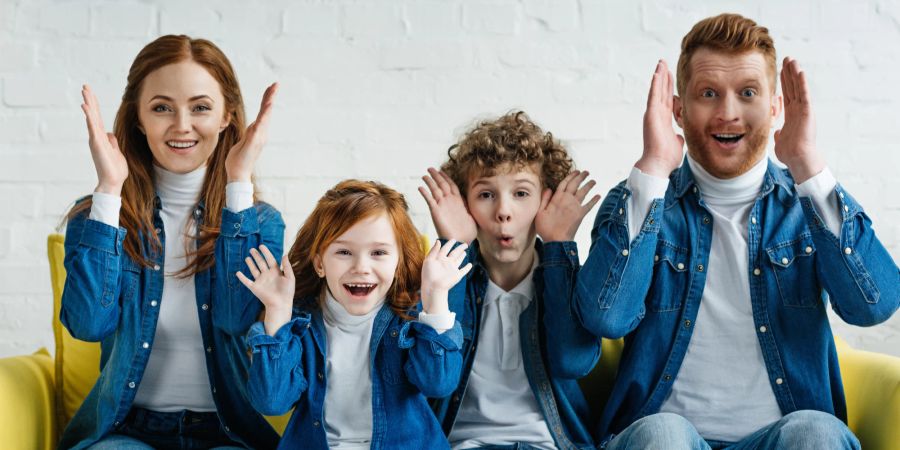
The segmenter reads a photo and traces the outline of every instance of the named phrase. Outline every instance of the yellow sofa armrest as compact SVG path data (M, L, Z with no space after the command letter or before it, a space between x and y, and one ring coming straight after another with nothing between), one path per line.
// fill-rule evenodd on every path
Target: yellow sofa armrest
M54 408L53 375L53 362L46 349L42 349L34 354L10 357L0 359L0 425L0 434L3 438L2 448L7 449L52 449L56 447L58 430Z
M836 339L839 360L847 405L849 426L859 439L864 450L894 450L900 442L900 358L854 349L840 339Z

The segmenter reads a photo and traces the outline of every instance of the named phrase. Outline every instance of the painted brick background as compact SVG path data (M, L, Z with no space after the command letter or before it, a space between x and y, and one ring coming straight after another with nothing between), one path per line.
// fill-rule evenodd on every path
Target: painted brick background
M527 0L236 1L199 2L1 0L0 5L0 357L30 352L41 346L52 347L50 286L44 241L74 199L91 191L96 182L80 105L80 84L93 85L110 129L129 65L140 48L159 34L180 33L209 38L221 46L237 68L250 118L255 116L264 87L275 79L282 83L268 144L256 170L263 196L283 212L287 222L287 245L318 196L328 187L347 177L376 178L407 193L419 229L434 235L425 203L415 191L426 166L440 164L447 148L474 120L521 108L569 145L579 167L591 170L603 193L624 177L641 153L641 120L650 76L659 57L676 62L681 38L700 18L728 11L742 13L771 28L780 56L795 56L808 72L819 129L819 146L837 178L863 203L894 258L900 260L900 140L898 72L900 68L900 0L709 1ZM886 324L866 330L834 322L835 331L857 347L900 355L900 314ZM578 236L583 258L586 254L592 212Z

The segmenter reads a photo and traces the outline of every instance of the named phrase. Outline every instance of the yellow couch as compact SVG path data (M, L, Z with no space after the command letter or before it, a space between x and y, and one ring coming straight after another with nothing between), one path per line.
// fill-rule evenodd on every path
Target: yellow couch
M59 306L65 275L63 267L63 235L52 235L47 239L54 298L54 330L56 350L54 359L44 348L33 354L0 359L0 437L3 449L55 449L59 434L92 386L99 373L99 344L74 340L59 323ZM838 350L847 401L850 427L858 436L865 450L900 450L900 358L856 350L838 340ZM596 369L580 383L598 411L608 395L622 348L622 341L604 341L602 358ZM289 415L269 419L277 429L282 430Z

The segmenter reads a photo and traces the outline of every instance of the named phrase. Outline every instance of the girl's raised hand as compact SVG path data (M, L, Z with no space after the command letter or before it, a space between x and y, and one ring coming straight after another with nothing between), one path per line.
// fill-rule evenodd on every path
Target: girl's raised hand
M477 236L477 228L474 220L467 210L465 203L458 188L451 178L444 173L433 168L428 168L429 175L421 177L428 187L418 187L419 191L427 203L436 229L439 237L456 240L466 243L472 242Z
M120 196L123 185L128 176L128 166L124 155L120 149L114 134L106 132L102 120L98 100L88 85L84 84L82 90L83 103L81 107L85 115L89 137L89 144L93 161L98 179L98 185L95 191L113 195Z
M227 181L232 182L236 181L249 182L257 159L267 139L267 131L276 92L278 88L278 83L274 83L265 90L258 115L255 121L249 125L243 138L231 148L225 162Z
M264 322L267 334L273 335L281 326L290 321L291 317L295 287L295 280L292 267L287 255L283 256L281 268L266 245L261 245L258 249L250 249L251 256L245 259L249 271L253 278L252 281L241 272L236 273L237 278L265 305L265 318Z
M448 292L454 286L471 270L473 264L469 263L459 268L466 255L467 244L462 243L454 249L455 240L450 240L442 246L438 240L434 244L424 260L422 269L421 286L423 309L427 314L440 314L449 312L448 301Z

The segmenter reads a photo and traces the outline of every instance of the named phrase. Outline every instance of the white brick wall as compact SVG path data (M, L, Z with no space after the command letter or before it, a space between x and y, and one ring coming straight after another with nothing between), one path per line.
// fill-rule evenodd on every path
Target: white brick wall
M469 0L201 1L195 2L2 0L0 7L0 356L30 352L41 346L52 347L50 290L44 243L73 199L90 192L96 181L87 146L79 95L80 84L89 82L97 92L110 127L132 58L143 45L162 33L184 33L212 39L231 57L241 80L250 118L255 115L264 86L275 79L282 83L268 145L257 169L264 196L286 214L288 244L316 198L328 187L346 177L377 178L402 190L409 198L417 226L433 235L425 205L415 190L424 167L441 163L447 147L473 120L521 107L570 145L579 166L591 170L603 192L625 176L641 151L641 119L650 74L659 57L675 62L681 38L698 19L727 10L746 14L772 29L780 55L796 56L809 73L818 118L820 147L840 181L863 203L894 258L900 260L900 190L897 113L900 103L896 74L900 67L900 4L897 0L716 2L584 0ZM855 346L900 356L900 315L882 326L864 330L835 322L835 330ZM584 257L589 239L588 224L577 235Z

